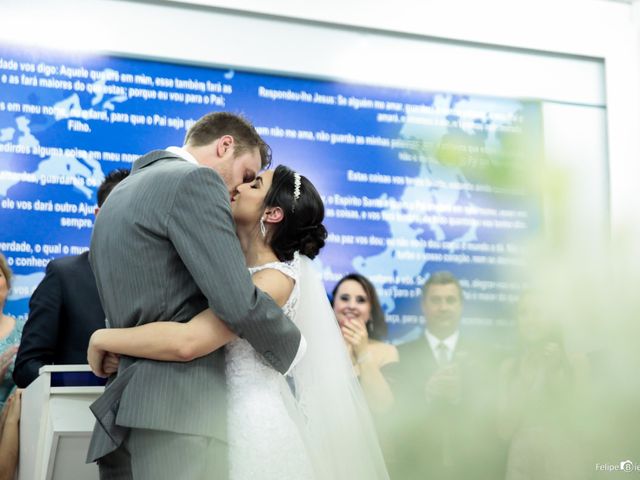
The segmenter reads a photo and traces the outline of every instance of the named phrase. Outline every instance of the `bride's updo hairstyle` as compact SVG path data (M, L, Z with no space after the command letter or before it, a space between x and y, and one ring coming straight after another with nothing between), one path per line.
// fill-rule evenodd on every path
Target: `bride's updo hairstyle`
M266 195L264 203L265 207L280 207L285 215L282 221L271 226L267 238L267 242L281 261L292 261L295 251L312 259L316 256L325 243L327 236L327 231L322 222L324 218L324 206L320 196L313 184L304 176L298 175L300 181L296 189L296 178L297 174L286 166L280 165L275 169L271 186Z

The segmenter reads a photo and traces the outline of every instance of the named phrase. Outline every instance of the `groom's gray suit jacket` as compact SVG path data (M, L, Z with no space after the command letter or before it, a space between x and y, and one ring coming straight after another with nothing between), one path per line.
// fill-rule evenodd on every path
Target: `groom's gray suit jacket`
M90 259L106 316L111 327L129 327L160 321L186 321L209 306L235 333L244 338L278 371L285 373L295 358L300 342L300 332L267 295L255 288L248 273L232 219L228 191L221 177L212 169L194 165L166 151L154 151L136 160L130 175L113 190L97 216L91 242ZM122 357L118 374L92 406L97 421L88 455L88 461L95 461L119 447L131 427L226 439L226 393L223 351L217 351L188 363L164 362Z

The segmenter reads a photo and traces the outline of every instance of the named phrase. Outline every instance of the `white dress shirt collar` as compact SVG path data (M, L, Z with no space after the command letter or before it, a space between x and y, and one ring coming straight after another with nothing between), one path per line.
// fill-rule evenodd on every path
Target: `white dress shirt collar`
M170 152L182 158L192 164L199 165L199 163L194 156L182 147L172 146L168 146L165 150Z

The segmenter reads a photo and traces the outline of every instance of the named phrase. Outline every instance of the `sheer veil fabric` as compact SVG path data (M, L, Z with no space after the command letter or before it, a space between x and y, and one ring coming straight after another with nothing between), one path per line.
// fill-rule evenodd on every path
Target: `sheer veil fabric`
M308 256L299 255L299 278L300 294L296 322L308 343L307 352L292 372L298 406L295 415L310 453L318 480L388 480L389 478L368 407L353 368L338 325L321 280Z

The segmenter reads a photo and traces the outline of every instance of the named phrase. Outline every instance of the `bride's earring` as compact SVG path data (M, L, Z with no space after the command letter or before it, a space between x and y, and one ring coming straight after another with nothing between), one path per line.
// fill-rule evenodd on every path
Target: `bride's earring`
M259 223L260 229L261 234L263 238L266 237L266 229L263 218L261 218Z

